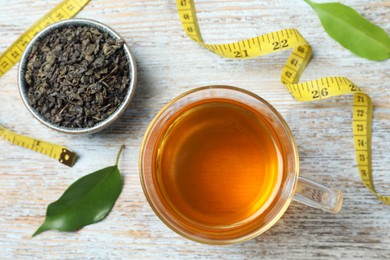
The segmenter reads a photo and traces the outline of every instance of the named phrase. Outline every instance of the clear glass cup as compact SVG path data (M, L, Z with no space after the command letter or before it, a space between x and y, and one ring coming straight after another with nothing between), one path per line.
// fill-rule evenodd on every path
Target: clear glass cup
M145 134L141 148L139 165L141 183L146 197L150 205L156 214L166 225L179 234L189 239L206 244L227 244L243 242L259 235L264 232L277 222L287 209L292 200L332 213L338 213L341 208L343 200L341 192L327 187L299 176L299 160L297 147L290 129L280 114L266 101L253 93L239 88L228 86L206 86L189 91L172 100L158 113L149 126ZM167 201L160 189L154 162L156 158L155 153L159 148L158 139L173 116L185 107L198 102L216 98L226 100L243 103L262 115L272 127L279 139L284 153L283 166L283 176L275 197L263 208L261 214L254 215L247 220L231 226L222 225L208 226L202 226L175 213L174 209Z

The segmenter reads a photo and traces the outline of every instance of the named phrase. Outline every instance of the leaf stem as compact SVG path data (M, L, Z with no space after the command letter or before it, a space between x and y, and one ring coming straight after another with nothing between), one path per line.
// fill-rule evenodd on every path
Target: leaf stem
M123 150L125 145L121 145L121 146L116 158L116 164L115 164L117 167L119 159L122 152L122 150Z

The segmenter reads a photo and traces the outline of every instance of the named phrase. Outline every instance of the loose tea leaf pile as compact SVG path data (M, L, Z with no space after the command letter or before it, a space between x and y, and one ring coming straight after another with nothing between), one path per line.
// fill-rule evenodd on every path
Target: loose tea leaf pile
M107 32L102 32L96 28L85 26L77 26L58 29L49 34L33 48L29 57L25 77L28 88L28 98L30 105L50 122L63 127L78 128L92 127L112 114L118 108L128 92L130 75L129 62L123 48L123 41L114 40Z

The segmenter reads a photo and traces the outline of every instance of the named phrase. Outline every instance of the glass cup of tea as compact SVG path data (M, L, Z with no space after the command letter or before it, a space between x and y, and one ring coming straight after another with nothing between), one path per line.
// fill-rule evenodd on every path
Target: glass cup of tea
M150 205L158 217L175 232L189 239L206 244L227 244L243 242L259 235L275 224L285 212L292 200L333 213L339 212L343 201L341 192L327 187L299 176L299 161L297 147L290 129L280 114L266 101L253 93L239 88L227 86L206 86L189 91L174 99L163 108L153 120L146 131L140 153L140 178L145 195Z

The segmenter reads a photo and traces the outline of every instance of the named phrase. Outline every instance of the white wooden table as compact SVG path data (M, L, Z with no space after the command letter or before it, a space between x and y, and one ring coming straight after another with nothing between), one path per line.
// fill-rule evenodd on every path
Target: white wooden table
M289 54L284 52L249 60L227 60L214 55L186 37L181 27L173 0L136 1L122 0L92 0L77 17L92 18L111 26L125 38L137 60L139 78L135 97L129 109L113 126L98 134L79 136L72 136L54 132L34 120L22 103L17 88L17 65L0 79L0 123L16 132L68 146L81 156L73 168L68 168L51 159L0 140L0 258L20 259L43 258L94 258L103 259L112 258L157 259L169 258L186 259L324 259L348 258L355 259L390 259L390 207L379 202L361 183L354 156L351 123L352 97L348 96L312 103L300 103L293 100L279 81L280 71ZM289 124L296 138L300 152L301 174L341 190L344 194L344 205L340 214L333 215L293 203L279 222L263 235L245 243L227 246L212 246L200 244L184 239L167 228L155 215L147 203L142 191L138 175L138 154L142 138L148 124L163 105L182 92L197 87L212 84L223 84L241 87L260 95L277 108ZM230 42L289 27L296 27L313 46L314 56L303 75L302 80L339 75L347 76L371 96L374 104L373 143L373 166L377 190L390 195L390 61L372 62L355 56L328 37L322 28L316 15L304 1L280 0L260 1L220 0L197 0L199 21L206 42ZM104 221L87 227L75 233L46 232L34 238L30 236L43 221L47 205L57 199L71 183L90 172L114 164L116 154L121 144L126 144L119 166L125 179L124 189L112 212ZM27 28L59 2L55 0L34 1L30 0L1 1L0 14L0 51L4 51ZM344 0L343 3L351 6L390 33L390 2L386 0Z

